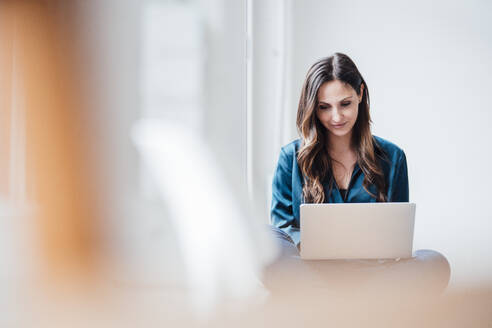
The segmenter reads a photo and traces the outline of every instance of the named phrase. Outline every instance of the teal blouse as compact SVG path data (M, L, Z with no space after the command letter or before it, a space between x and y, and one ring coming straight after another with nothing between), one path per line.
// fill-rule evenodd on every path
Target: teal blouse
M303 177L297 163L297 155L302 141L298 139L281 148L280 154L273 179L272 186L271 223L289 235L297 246L300 241L300 207L302 200ZM382 138L373 135L373 139L382 152L377 155L383 169L387 191L387 198L389 202L409 202L409 190L406 157L404 151L394 144ZM333 177L330 173L323 183L325 194L325 203L359 203L376 202L375 198L368 193L363 187L364 174L356 162L344 199ZM377 196L377 190L374 185L370 185L369 191Z

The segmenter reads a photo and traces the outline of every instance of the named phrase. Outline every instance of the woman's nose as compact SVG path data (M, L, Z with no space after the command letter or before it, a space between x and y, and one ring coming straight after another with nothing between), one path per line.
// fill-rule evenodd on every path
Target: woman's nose
M341 114L339 110L340 109L334 108L332 112L332 121L335 123L339 123L341 120Z

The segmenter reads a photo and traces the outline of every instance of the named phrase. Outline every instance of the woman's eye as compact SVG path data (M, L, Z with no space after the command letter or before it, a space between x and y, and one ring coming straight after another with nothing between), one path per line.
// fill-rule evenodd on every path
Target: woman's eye
M352 103L350 102L346 103L343 103L342 106L346 107L350 105Z
M328 107L324 105L320 105L319 108L319 109L324 110L326 110Z

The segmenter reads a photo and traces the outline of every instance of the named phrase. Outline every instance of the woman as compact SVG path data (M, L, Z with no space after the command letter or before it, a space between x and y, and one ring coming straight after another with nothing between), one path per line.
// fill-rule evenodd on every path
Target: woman
M405 153L396 145L372 134L370 129L369 96L367 85L354 63L347 55L336 53L331 56L318 61L310 68L303 86L297 113L297 127L302 139L296 140L282 148L273 182L271 218L274 225L289 235L296 245L299 245L299 207L301 203L316 203L409 202L407 167Z
M293 246L300 247L299 210L301 203L338 203L385 202L409 202L409 192L406 157L404 151L389 141L371 134L369 105L369 91L366 83L353 61L346 54L337 53L316 62L309 70L302 88L297 115L297 127L301 138L282 147L272 186L272 196L271 219L274 232L281 242L283 263L287 258L291 269L295 271L304 265L298 258L298 252ZM443 256L433 251L417 251L414 258L407 261L414 261L416 270L420 271L423 262L427 263L427 267L431 272L439 266L439 273L436 279L440 281L440 288L447 285L449 277L449 265ZM410 266L405 261L407 273ZM326 263L319 265L330 266L334 266ZM285 266L280 270L286 272Z

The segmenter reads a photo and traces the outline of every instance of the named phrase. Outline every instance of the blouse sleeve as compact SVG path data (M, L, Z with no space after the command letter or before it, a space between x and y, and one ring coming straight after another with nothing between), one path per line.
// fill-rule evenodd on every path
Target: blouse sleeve
M388 194L388 202L409 202L409 189L408 174L406 157L404 152L402 151L396 164L394 173L393 178L390 184L390 188Z
M295 219L293 213L292 188L292 158L286 153L284 149L281 149L279 158L273 179L272 186L271 220L271 224L280 229L289 235L296 245L299 243L299 228L295 226Z

